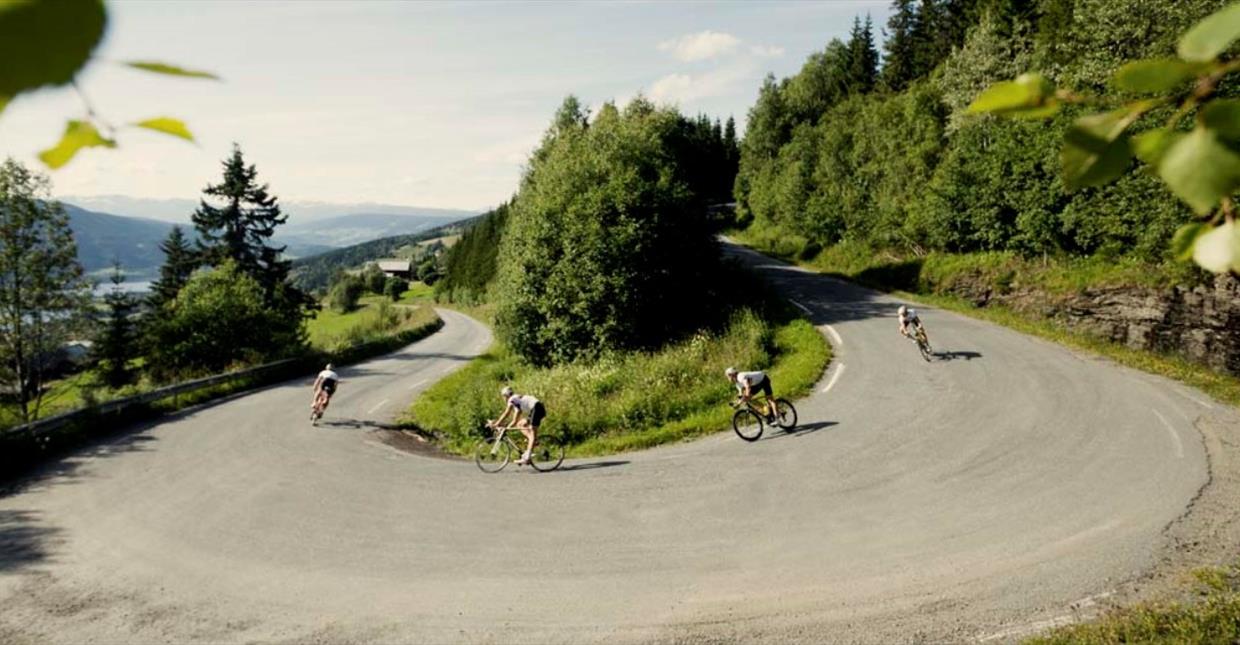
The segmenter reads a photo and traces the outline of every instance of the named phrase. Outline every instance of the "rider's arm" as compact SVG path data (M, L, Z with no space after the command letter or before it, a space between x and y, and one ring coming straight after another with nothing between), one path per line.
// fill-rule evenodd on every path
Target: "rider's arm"
M494 422L496 426L502 426L509 414L514 408L510 403L505 408L501 415Z
M323 379L321 375L316 377L315 381L313 385L313 389L317 392L320 389Z

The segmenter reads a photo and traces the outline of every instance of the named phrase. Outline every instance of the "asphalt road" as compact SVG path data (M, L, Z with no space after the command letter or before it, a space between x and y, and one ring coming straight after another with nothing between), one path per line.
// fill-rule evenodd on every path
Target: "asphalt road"
M811 397L798 401L802 429L746 444L727 432L694 442L606 458L573 461L550 475L513 468L487 476L468 462L409 455L379 442L376 429L405 407L416 393L491 344L485 326L446 310L444 330L393 355L343 369L340 389L319 428L307 422L310 378L207 405L60 462L0 501L0 642L514 642L787 640L824 641L1002 640L1055 621L1156 565L1166 544L1164 529L1184 513L1208 479L1207 454L1193 421L1207 411L1232 415L1200 393L983 322L928 308L920 309L940 359L927 364L896 331L895 301L886 296L745 254L821 326L835 347L836 358Z

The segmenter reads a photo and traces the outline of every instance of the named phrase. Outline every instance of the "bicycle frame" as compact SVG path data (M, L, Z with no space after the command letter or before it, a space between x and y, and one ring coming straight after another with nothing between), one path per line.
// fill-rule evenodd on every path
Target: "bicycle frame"
M507 438L508 431L515 429L515 426L507 426L501 427L491 428L493 432L492 436L493 438L491 452L491 454L495 454L499 449L499 447L504 440L507 439L509 443L516 447L512 440Z

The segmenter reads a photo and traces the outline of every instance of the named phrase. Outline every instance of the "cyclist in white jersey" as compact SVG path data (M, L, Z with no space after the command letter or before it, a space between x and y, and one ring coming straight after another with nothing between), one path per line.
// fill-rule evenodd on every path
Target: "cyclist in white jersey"
M331 396L333 395L340 380L339 375L333 369L333 365L329 362L322 371L317 376L313 386L314 394L312 405L312 409L318 409L325 410L329 404Z
M730 367L725 370L725 375L737 388L741 398L747 402L755 393L761 392L765 397L765 404L768 418L775 418L777 414L770 377L761 371L738 372L735 368Z
M911 326L922 331L924 334L925 330L916 310L909 308L902 304L898 309L899 331L904 337L909 337L909 327Z
M527 438L527 447L517 465L525 465L529 463L539 427L546 414L545 405L535 397L531 395L522 395L515 393L511 387L506 386L499 391L507 406L498 419L487 423L492 427L498 427L504 424L508 416L512 414L512 421L517 429Z

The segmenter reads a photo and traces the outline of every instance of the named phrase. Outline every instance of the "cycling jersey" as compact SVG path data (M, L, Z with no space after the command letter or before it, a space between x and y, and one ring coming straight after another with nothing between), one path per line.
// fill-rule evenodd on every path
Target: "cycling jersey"
M320 381L320 386L330 394L334 393L339 377L337 373L331 370L324 370L319 373L318 378Z
M536 405L540 403L538 399L531 395L519 395L515 394L508 398L508 405L516 408L528 417L532 414Z
M508 405L516 408L526 416L530 423L534 428L538 428L542 420L546 415L545 405L535 397L531 395L514 395L508 398Z
M763 371L754 371L752 372L741 372L737 374L736 386L739 392L743 393L746 385L748 385L751 394L761 391L770 397L772 390L768 376Z

